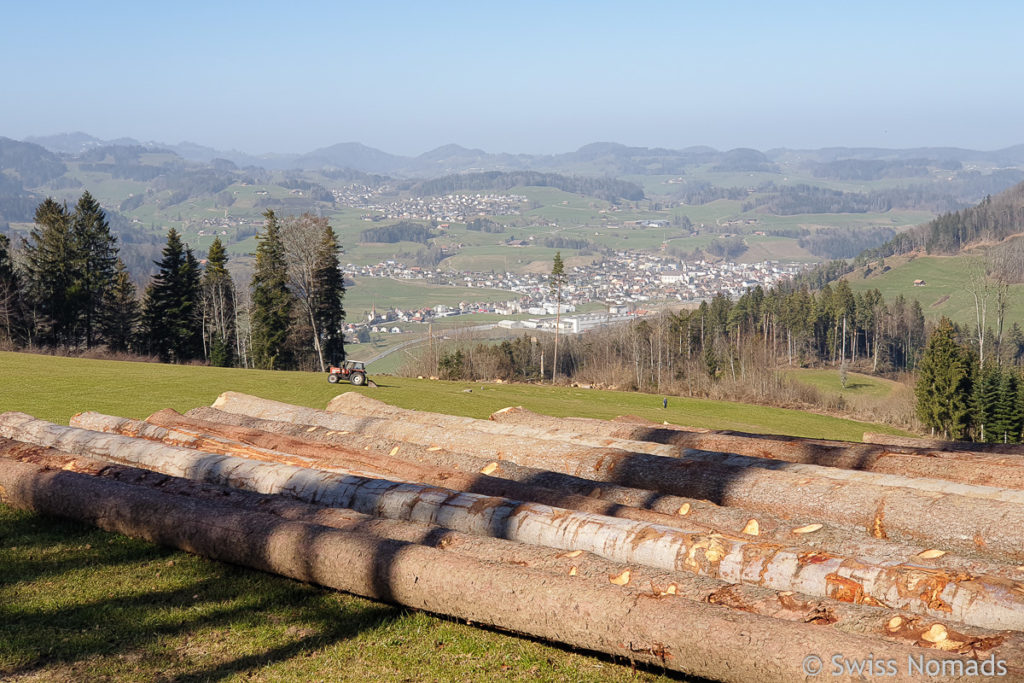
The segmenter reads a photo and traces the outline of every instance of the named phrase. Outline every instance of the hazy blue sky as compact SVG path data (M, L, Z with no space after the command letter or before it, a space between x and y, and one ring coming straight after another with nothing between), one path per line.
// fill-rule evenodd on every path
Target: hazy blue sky
M992 149L1024 142L1024 58L1020 46L1024 2L713 2L334 2L59 2L7 0L0 14L0 57L2 61L0 135L15 138L80 130L104 138L124 136L175 143L183 140L251 152L302 152L343 141L357 141L397 154L417 154L450 142L497 152L563 152L595 140L677 148L701 144L729 148L944 145Z

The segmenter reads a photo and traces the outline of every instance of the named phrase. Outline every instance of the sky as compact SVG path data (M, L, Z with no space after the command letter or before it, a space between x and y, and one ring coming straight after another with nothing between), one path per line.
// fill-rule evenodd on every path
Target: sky
M105 139L124 137L175 144L182 141L252 153L300 153L342 142L358 142L395 154L416 155L449 143L509 153L561 153L598 140L652 147L776 148L954 146L990 150L1023 143L1024 61L1019 44L1024 2L731 2L727 1L539 2L259 2L61 2L5 0L0 21L0 136L14 138L80 131Z

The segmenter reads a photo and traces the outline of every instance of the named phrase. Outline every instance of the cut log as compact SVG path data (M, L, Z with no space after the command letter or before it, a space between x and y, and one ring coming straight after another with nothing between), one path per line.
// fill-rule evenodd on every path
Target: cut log
M650 442L678 447L737 454L760 458L887 474L938 479L968 484L1024 490L1024 456L916 450L912 452L896 452L884 446L844 442L730 432L697 432L672 425L644 425L583 418L566 419L546 416L517 407L504 409L491 414L491 420L507 425L546 431L547 437L576 442L584 435L618 439L614 446L656 454L667 453L637 446L637 442Z
M892 659L902 663L899 673L889 680L910 681L915 678L902 664L926 653L928 660L966 663L971 660L936 649L926 650L849 634L838 641L832 628L737 613L732 609L669 597L631 595L610 584L581 592L576 577L559 577L527 568L510 569L425 547L224 506L70 472L41 472L39 466L10 462L0 468L0 500L15 507L90 522L102 528L222 560L362 595L628 658L715 680L743 682L750 680L788 682L803 678L802 664L809 652L827 658L837 650L851 660ZM960 675L942 675L933 680L961 680ZM860 677L843 674L832 680L853 681Z
M907 437L869 432L865 432L862 437L865 443L916 450L927 450L951 452L998 454L1003 455L1024 457L1024 444L1009 444L978 442L956 441L914 437Z
M445 429L376 418L358 418L227 392L216 400L221 410L336 429L373 431L423 444L425 440L462 451L476 442L481 451L521 464L559 471L576 476L697 499L783 517L815 518L849 528L858 528L877 538L889 538L939 546L945 549L1024 562L1024 506L1014 500L1021 492L922 479L914 479L780 462L763 468L742 465L744 456L724 456L727 460L675 459L611 449L598 449L557 442L492 435L485 439L470 431ZM951 488L958 493L940 493Z
M577 496L482 475L467 476L461 473L339 447L327 446L264 431L184 417L172 410L164 410L150 417L165 426L94 413L84 413L72 417L72 426L93 430L158 440L167 443L224 455L236 455L267 461L346 472L348 464L354 464L359 472L393 480L411 481L463 491L543 503L554 506L710 533L757 535L764 542L786 545L794 544L793 526L771 517L747 518L742 529L736 529L737 514L723 515L712 509L699 520L692 515L658 514L619 504L611 504L585 496ZM950 555L943 551L866 539L835 528L826 529L820 525L813 534L799 537L800 546L823 555L867 556L886 564L901 564L911 557L914 562L943 557L942 569L956 573L985 574L1011 579L1024 578L1024 573L1001 565Z
M445 489L350 476L212 454L49 423L26 415L7 413L0 417L0 436L18 432L20 440L184 477L265 493L280 493L300 500L347 508L387 518L435 524L467 533L568 550L581 549L624 564L639 564L672 571L688 571L705 576L828 597L842 601L887 606L937 618L947 617L985 628L1024 630L1024 592L1018 592L1012 582L984 576L956 575L946 571L909 565L884 566L863 558L832 556L690 529L678 529Z
M519 424L511 425L489 420L431 412L402 409L356 393L346 393L336 397L329 402L325 412L345 415L357 418L377 418L389 420L400 420L407 423L451 430L478 432L505 437L526 438L542 441L567 442L579 447L610 448L673 457L679 454L679 449L673 446L646 441L633 441L581 432L567 432L554 424L541 427ZM221 397L225 402L243 400L244 395L226 391ZM222 407L215 402L214 407Z
M614 504L653 510L664 514L684 516L695 522L739 533L749 518L750 514L701 500L667 494L656 494L649 490L625 487L614 484L516 464L506 459L493 459L450 450L436 445L429 445L386 438L375 433L369 436L363 433L272 420L231 413L207 407L188 410L185 420L197 420L202 424L216 424L239 427L260 433L296 438L325 445L345 447L355 445L365 452L385 454L410 463L427 464L458 471L475 472L491 469L489 475L573 494L581 495ZM163 410L150 416L147 421L166 427L174 427L182 417L174 411ZM793 523L785 522L772 525L761 533L788 535ZM283 443L274 439L252 443L269 448L279 448ZM827 527L820 536L827 536L833 530ZM385 431L371 429L376 423L367 422L367 427L376 432ZM849 539L849 533L843 529L842 538Z
M443 487L457 491L529 501L584 512L689 529L702 528L699 524L679 516L608 502L587 496L563 492L479 473L470 474L465 472L405 461L390 456L334 446L317 445L301 439L187 418L173 411L162 411L145 422L91 412L76 414L71 420L71 427L136 437L221 455L231 455L263 461L307 467L351 475ZM723 530L705 526L702 531L709 533Z
M441 449L374 437L360 437L357 433L250 417L209 408L198 408L189 411L184 420L198 420L198 425L242 427L245 431L233 433L244 441L267 447L281 447L286 443L278 440L282 435L326 445L344 445L364 439L377 444L381 453L394 453L395 457L413 463L427 462L474 471L484 466L497 466L492 475L571 493L576 493L619 505L649 508L727 533L738 535L750 520L750 512L739 508L724 507L705 501L615 485L538 469L514 465L505 460L491 461ZM799 536L800 546L829 554L865 555L896 563L903 562L907 556L930 550L931 546L904 546L894 549L893 544L849 529L764 513L758 516L760 539L786 546L794 541L794 529L803 528L814 529L813 533ZM147 418L162 426L173 427L183 419L177 412L164 410ZM955 566L968 573L990 573L991 563L960 558L964 564ZM262 442L257 435L270 433L271 438Z
M923 637L935 628L932 622L900 612L748 586L729 584L684 573L655 573L643 567L628 568L579 551L567 553L494 539L478 538L434 527L371 518L353 511L321 507L184 480L30 445L0 439L0 470L6 457L37 465L45 469L79 473L111 479L134 486L146 486L165 494L181 495L247 511L369 535L379 539L426 545L480 561L544 571L555 576L577 576L576 594L611 582L609 578L630 572L630 581L621 588L628 593L660 597L673 596L785 620L827 626L838 632L869 635L921 647L945 648L975 657L988 656L1006 661L1010 670L1024 669L1024 633L985 630L944 620L941 624L948 638L934 642Z

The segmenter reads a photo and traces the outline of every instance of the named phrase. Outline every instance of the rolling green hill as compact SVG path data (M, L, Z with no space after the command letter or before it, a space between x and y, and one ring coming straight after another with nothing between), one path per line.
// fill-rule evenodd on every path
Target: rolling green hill
M983 256L976 252L969 252L956 256L939 256L895 257L884 260L889 267L884 274L876 268L865 278L865 268L859 268L845 277L854 291L878 289L888 301L899 295L920 301L926 319L935 321L944 316L956 322L972 326L976 324L976 310L975 299L969 291L972 275L976 277L983 264ZM1024 321L1024 284L1011 284L1009 288L1009 295L1006 319L1007 328L1015 322ZM988 325L994 325L993 303L989 302ZM923 281L924 285L914 285L917 280Z

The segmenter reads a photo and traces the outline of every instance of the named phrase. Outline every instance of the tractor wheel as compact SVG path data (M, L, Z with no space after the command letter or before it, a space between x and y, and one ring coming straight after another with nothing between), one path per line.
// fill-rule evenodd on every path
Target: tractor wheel
M339 375L335 373L331 373L328 377L328 382L331 384L337 384L340 380L340 379Z
M356 386L360 386L366 383L366 378L365 374L358 372L353 372L350 377L350 383Z

